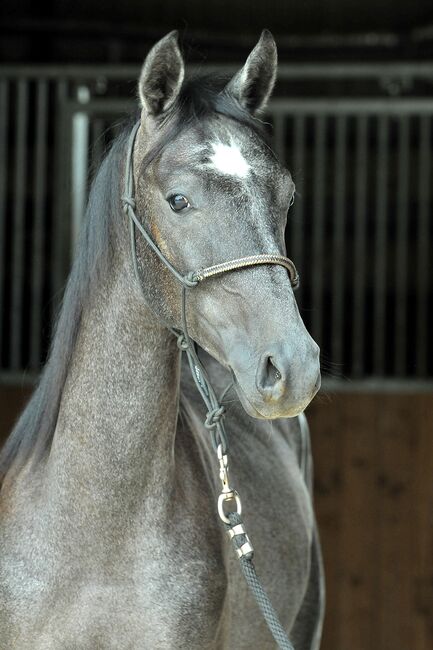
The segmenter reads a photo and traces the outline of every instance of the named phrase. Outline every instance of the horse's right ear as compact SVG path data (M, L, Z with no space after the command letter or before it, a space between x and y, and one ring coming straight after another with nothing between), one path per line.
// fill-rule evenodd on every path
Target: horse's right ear
M184 76L184 64L177 40L178 35L177 31L172 31L152 47L144 62L139 79L138 90L142 108L154 116L158 116L172 106L180 90Z
M239 103L242 107L253 114L257 114L263 111L272 92L275 82L277 67L277 48L273 37L269 30L264 29L257 44L250 54L244 66L233 78L226 87L226 92L233 96Z

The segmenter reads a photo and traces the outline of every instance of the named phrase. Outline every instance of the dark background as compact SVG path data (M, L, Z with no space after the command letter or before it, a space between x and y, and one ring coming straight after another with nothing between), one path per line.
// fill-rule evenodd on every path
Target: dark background
M346 360L335 358L324 342L324 368L333 375L325 379L325 389L308 409L316 470L315 499L324 552L327 581L328 601L323 650L430 650L433 646L433 410L431 356L425 362L427 372L422 383L414 381L417 361L410 356L419 344L415 331L409 328L407 369L399 375L393 371L393 344L387 347L388 376L353 379L350 363L344 380L338 366ZM408 83L389 80L385 75L381 86L356 77L349 83L300 79L296 83L278 82L277 96L299 98L319 93L323 97L433 97L433 5L431 0L370 0L274 1L253 2L220 0L158 1L133 0L97 2L93 0L40 2L3 0L0 9L0 60L5 64L25 65L50 64L62 70L73 64L140 64L150 46L167 32L177 28L187 61L194 63L241 63L255 43L263 26L271 29L278 43L280 63L302 65L307 63L401 65L411 62L431 64L432 76L428 82ZM0 434L5 437L31 389L25 373L13 373L0 379ZM309 260L297 259L307 280L303 315L308 324L313 303L315 275L308 276ZM308 239L316 205L310 199L312 191L305 190L305 235ZM409 133L410 169L415 168L420 143L413 124ZM397 181L389 187L391 209L398 211L400 196ZM324 224L324 236L333 229L333 190L331 186L329 215ZM356 156L356 124L348 136L348 155ZM325 295L321 305L325 322L332 305L332 295ZM308 126L309 147L315 151L317 132L313 123ZM396 157L399 150L398 124L390 141ZM363 318L369 332L370 304L365 301ZM377 177L376 167L367 173L368 189ZM365 351L368 376L370 347L367 335ZM416 174L412 171L409 192L418 185ZM6 236L13 239L12 219L8 219ZM0 355L6 356L8 343L5 337ZM349 342L353 331L347 326L344 335ZM46 304L53 300L48 289L44 293ZM422 299L431 301L431 285ZM415 199L411 204L410 217L416 210ZM133 83L124 91L133 96ZM416 262L416 252L412 252L409 263ZM368 251L363 264L369 269ZM371 147L377 146L372 130ZM290 153L293 141L285 142ZM395 235L391 221L390 240ZM357 271L349 267L347 276ZM16 281L11 270L10 283ZM374 230L374 215L369 226Z
M166 32L179 28L186 53L190 60L227 61L239 60L249 49L263 27L270 29L278 40L280 56L285 61L325 59L329 60L402 59L419 59L431 56L433 43L433 10L431 0L378 0L307 0L252 2L241 0L146 0L131 0L127 2L84 0L54 0L50 2L35 2L31 0L3 0L0 10L2 17L0 57L7 62L49 62L58 63L137 62L143 58L143 49Z

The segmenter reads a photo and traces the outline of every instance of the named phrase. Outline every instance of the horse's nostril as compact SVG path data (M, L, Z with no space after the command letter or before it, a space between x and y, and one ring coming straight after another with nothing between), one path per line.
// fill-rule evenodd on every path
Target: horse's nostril
M282 377L281 373L272 357L268 356L264 361L262 366L262 370L261 377L259 377L259 387L263 389L271 389L277 384L281 381Z
M274 364L272 358L268 356L266 367L266 374L267 384L272 386L279 380L281 379L281 374Z
M280 400L286 390L286 373L284 369L280 364L284 357L284 355L279 363L277 357L268 353L262 356L260 363L257 369L256 380L256 387L266 401L273 400Z

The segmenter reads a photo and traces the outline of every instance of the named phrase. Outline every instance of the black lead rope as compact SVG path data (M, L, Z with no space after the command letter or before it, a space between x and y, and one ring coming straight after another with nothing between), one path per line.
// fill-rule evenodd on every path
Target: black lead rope
M272 635L278 647L282 650L294 650L264 589L256 573L253 562L254 550L243 525L241 517L242 505L238 492L230 486L228 462L228 441L223 419L225 414L225 409L221 403L224 394L218 399L205 369L198 356L195 342L190 337L188 333L186 299L187 291L195 287L205 279L238 269L265 264L276 264L285 267L289 273L292 285L295 289L300 281L294 263L288 258L278 255L255 255L241 258L182 275L165 257L138 219L135 210L133 167L133 152L135 139L140 122L132 128L128 144L125 174L125 192L122 197L123 209L129 218L130 238L133 268L141 289L144 294L138 267L136 247L136 228L153 251L182 286L181 308L182 330L171 330L176 337L179 349L186 353L192 376L207 409L207 413L204 425L210 432L213 447L217 453L222 490L218 498L218 513L232 542L239 560L242 572ZM226 513L227 503L230 507Z

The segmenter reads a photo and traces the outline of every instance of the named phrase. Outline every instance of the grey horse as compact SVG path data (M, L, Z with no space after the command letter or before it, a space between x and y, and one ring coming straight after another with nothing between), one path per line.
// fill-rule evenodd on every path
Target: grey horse
M137 238L139 283L132 268L127 221L121 203L129 125L114 143L93 182L79 250L70 275L49 358L33 396L4 447L1 458L0 543L0 650L273 649L273 640L242 577L236 557L217 516L218 468L204 424L204 408L170 328L181 326L180 287L145 241ZM296 650L318 650L320 642L324 597L320 550L311 499L311 459L308 428L302 413L320 386L319 351L301 320L285 268L266 265L236 271L208 281L191 292L187 308L188 326L217 392L231 386L225 398L231 455L231 475L243 498L245 523L256 552L256 567ZM157 43L147 56L139 78L140 124L133 152L137 215L161 251L182 272L257 253L283 254L285 224L295 185L268 145L260 118L273 87L278 63L273 36L265 30L243 67L230 81L202 76L184 80L184 64L174 31Z

